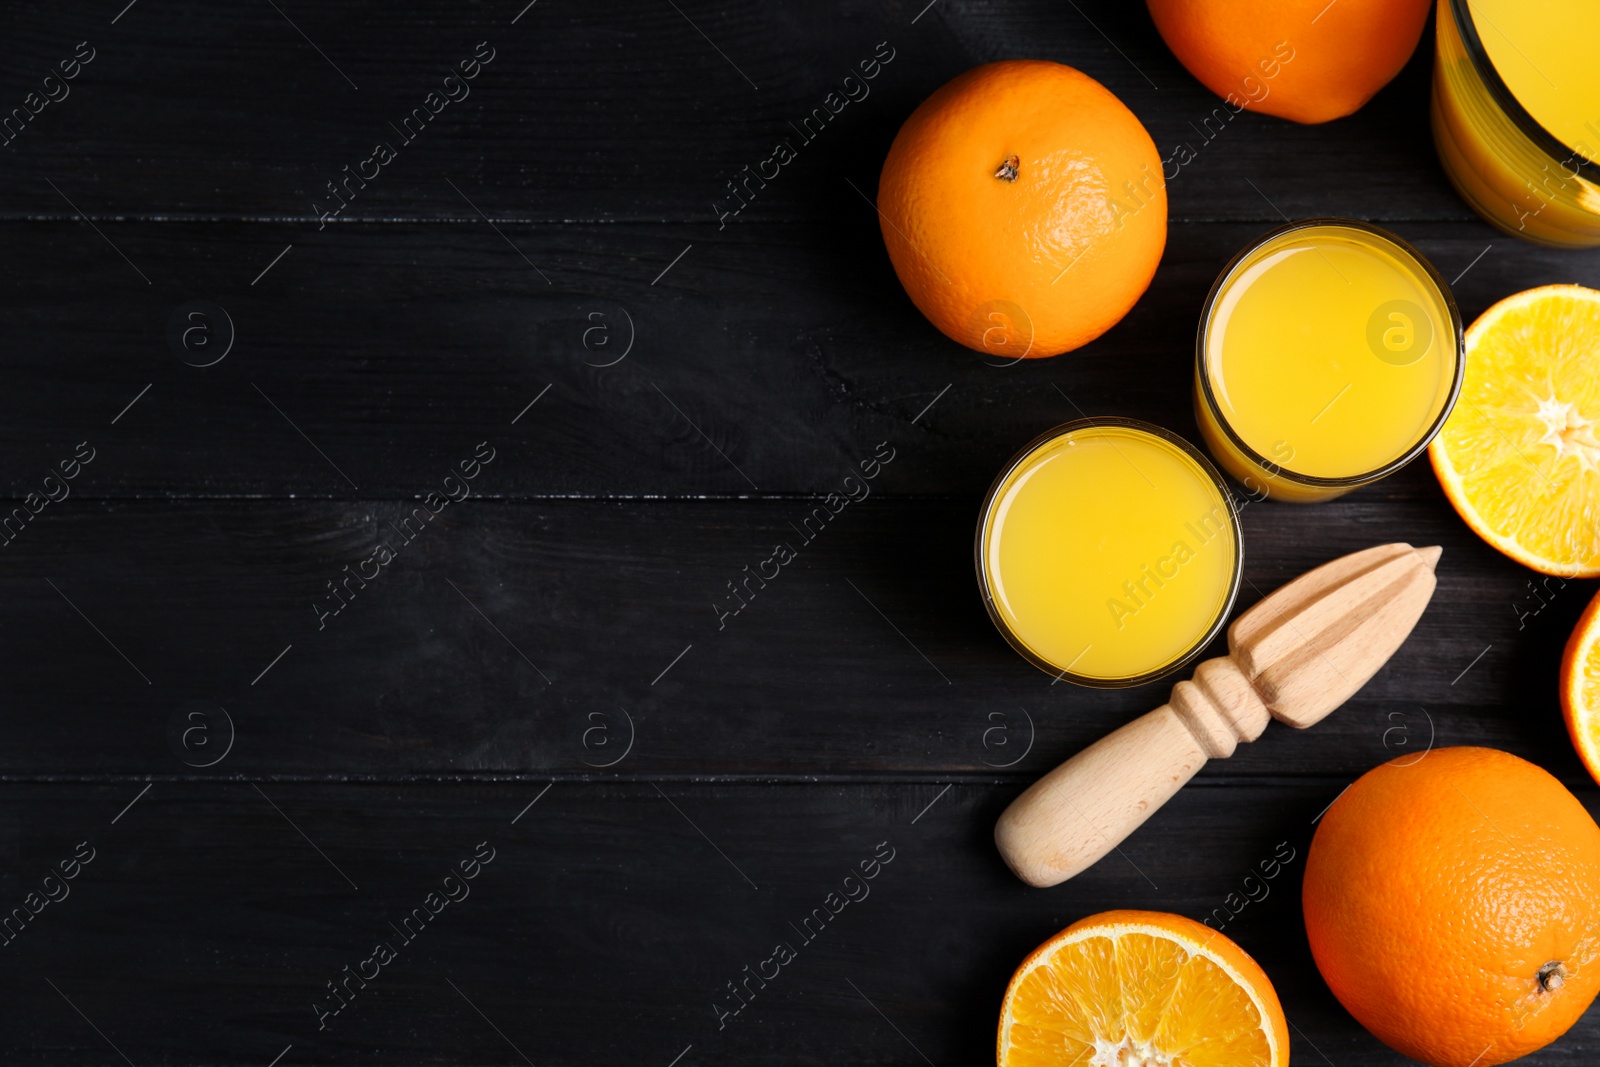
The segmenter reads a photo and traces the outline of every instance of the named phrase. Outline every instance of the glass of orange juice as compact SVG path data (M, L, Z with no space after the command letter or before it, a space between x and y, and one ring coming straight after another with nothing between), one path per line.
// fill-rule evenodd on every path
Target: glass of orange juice
M1580 247L1600 245L1600 5L1595 0L1438 0L1436 59L1432 104L1432 130L1444 169L1460 193L1478 213L1507 232L1549 245Z
M1459 392L1463 373L1461 317L1446 283L1415 249L1388 231L1354 220L1318 217L1277 227L1240 252L1221 272L1203 308L1196 343L1195 406L1202 437L1216 460L1254 495L1301 502L1326 500L1383 478L1419 455L1444 423Z
M1243 541L1232 499L1218 472L1192 445L1164 429L1129 418L1084 418L1059 426L1032 441L1005 466L986 496L976 534L975 559L979 586L987 611L1003 635L1027 661L1060 679L1101 688L1132 686L1156 679L1191 661L1223 628L1239 587Z

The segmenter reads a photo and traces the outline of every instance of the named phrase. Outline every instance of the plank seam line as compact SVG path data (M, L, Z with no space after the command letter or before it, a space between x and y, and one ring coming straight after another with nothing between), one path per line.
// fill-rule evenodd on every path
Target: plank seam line
M77 223L83 220L101 223L304 225L323 221L316 216L136 215L120 214L100 215L16 214L0 212L0 222L29 223ZM510 225L593 226L613 225L712 226L716 219L644 217L592 218L551 218L516 216L483 216L493 223ZM343 216L328 223L334 226L359 225L466 225L481 222L480 216ZM1464 224L1483 227L1482 219L1469 215L1429 216L1350 215L1351 218L1378 223L1423 224ZM1276 224L1282 221L1279 216L1169 216L1169 226L1175 224ZM814 226L818 219L803 217L781 217L751 220L745 225Z
M1034 781L1040 770L1003 775L937 770L878 775L859 774L707 775L689 773L623 776L583 775L567 772L490 772L476 776L419 774L406 776L368 775L270 775L248 776L160 775L156 776L120 773L64 775L0 775L0 786L123 786L142 782L170 786L221 784L249 785L276 784L295 786L347 786L456 785L471 786L520 785L549 787L552 783L643 788L658 784L721 786L835 786L842 785L924 787L934 785L959 785L965 787L1013 787ZM1325 772L1298 775L1233 775L1226 777L1201 776L1191 780L1190 788L1281 788L1310 784L1326 787L1351 781L1353 775Z

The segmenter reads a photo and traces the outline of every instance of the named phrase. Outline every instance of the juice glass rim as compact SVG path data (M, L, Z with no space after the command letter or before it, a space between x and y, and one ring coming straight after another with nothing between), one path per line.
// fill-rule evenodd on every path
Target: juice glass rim
M992 623L1014 650L1036 668L1056 678L1090 688L1107 689L1130 688L1163 678L1188 665L1226 628L1243 578L1243 532L1234 498L1222 474L1202 452L1183 437L1163 427L1138 419L1116 416L1087 416L1057 425L1033 438L1004 464L982 500L974 542L974 560L981 598ZM1222 499L1232 531L1234 547L1229 588L1213 622L1191 646L1165 665L1132 677L1112 678L1081 675L1048 662L1026 646L1000 614L995 605L985 562L986 534L998 492L1015 470L1031 455L1051 441L1082 430L1096 427L1113 427L1141 431L1172 446L1196 462Z
M1379 226L1355 219L1327 216L1292 221L1268 230L1234 255L1220 271L1202 307L1196 339L1196 361L1198 385L1210 416L1228 439L1254 466L1273 472L1273 477L1310 488L1343 491L1371 484L1406 466L1427 448L1453 410L1463 384L1465 364L1464 322L1449 286L1429 260L1403 238ZM1343 477L1325 477L1298 473L1262 456L1243 440L1220 409L1210 380L1206 341L1216 302L1229 278L1244 259L1268 243L1293 232L1320 227L1357 230L1389 242L1415 261L1440 295L1447 310L1454 337L1454 368L1451 386L1439 413L1415 444L1394 459L1369 472Z
M1448 0L1456 28L1475 71L1500 109L1526 137L1546 155L1551 162L1592 183L1600 184L1600 164L1563 142L1539 123L1514 96L1489 57L1470 10L1469 0Z

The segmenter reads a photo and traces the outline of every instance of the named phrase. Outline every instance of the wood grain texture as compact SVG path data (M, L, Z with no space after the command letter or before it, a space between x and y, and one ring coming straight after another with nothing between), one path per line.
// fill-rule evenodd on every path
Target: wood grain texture
M1269 970L1295 1025L1295 1062L1399 1064L1336 1005L1314 970L1299 923L1298 878L1313 818L1361 771L1431 745L1491 744L1533 759L1599 805L1555 713L1559 649L1595 583L1542 584L1467 532L1422 464L1329 505L1245 505L1245 578L1238 609L1327 558L1396 539L1444 546L1434 604L1400 652L1349 704L1307 732L1273 730L1198 778L1107 860L1051 892L1017 884L991 844L993 819L1034 777L1161 700L1167 687L1094 692L1051 683L1011 653L980 609L970 564L978 500L1001 463L1035 434L1081 413L1134 415L1195 438L1189 391L1196 315L1213 278L1235 250L1286 216L1351 215L1387 224L1433 259L1470 319L1505 294L1549 281L1600 285L1600 257L1524 246L1475 219L1447 186L1427 135L1428 47L1357 116L1315 128L1224 110L1166 53L1141 4L892 0L729 6L701 2L370 4L29 1L0 10L5 116L86 40L95 58L0 151L0 291L6 316L0 508L0 891L14 908L83 840L97 858L1 951L0 1060L22 1064L435 1064L983 1063L1010 970L1039 941L1084 915L1118 905L1163 908L1218 922ZM1002 367L949 343L917 314L891 272L869 199L898 124L932 89L973 64L1021 55L1071 62L1127 100L1166 157L1185 142L1197 153L1170 182L1170 241L1150 291L1124 322L1076 355ZM472 887L322 1032L312 1004L483 840L499 851ZM887 840L897 857L746 1009L720 1027L714 1003ZM359 164L482 41L495 51L463 100L446 105L325 227L326 183ZM735 217L726 183L764 157L885 41L895 58ZM327 589L389 539L404 544L335 616ZM782 541L797 555L735 613L729 589ZM859 501L823 509L880 446L895 450ZM1594 1020L1528 1064L1589 1063ZM1233 914L1248 874L1289 854L1267 897ZM460 502L433 505L483 443L495 451ZM204 332L178 344L192 302L205 302Z
M836 227L844 175L870 193L888 144L906 115L938 86L976 63L1025 55L1078 66L1117 93L1146 124L1164 159L1186 144L1195 155L1172 182L1174 217L1267 220L1320 213L1319 202L1336 193L1352 215L1407 220L1469 219L1434 158L1426 124L1430 46L1363 112L1327 127L1309 128L1249 112L1234 117L1167 52L1142 5L896 1L763 7L625 0L602 5L498 0L494 3L362 5L139 3L112 25L106 4L8 4L0 29L12 80L8 110L86 39L97 52L60 103L48 105L12 144L13 176L0 196L0 213L60 218L70 211L49 180L91 216L140 218L317 218L312 205L332 203L324 187L370 155L375 141L392 142L399 157L353 199L347 218L528 219L552 222L714 222L732 202L725 184L788 137L800 154L733 224L794 219ZM459 103L447 104L408 144L396 128L482 40L496 53ZM797 127L873 55L882 41L895 57L809 140Z
M96 851L61 902L50 904L4 948L7 1062L120 1063L108 1040L137 1064L268 1063L292 1043L283 1064L380 1062L616 1066L680 1062L981 1063L992 1051L998 1004L1013 967L1037 944L1078 917L1113 905L1167 909L1218 926L1263 964L1294 1023L1292 1058L1398 1067L1406 1062L1351 1022L1317 977L1301 925L1298 888L1314 820L1343 783L1310 779L1292 783L1190 787L1109 859L1055 890L1030 890L1010 876L987 841L1006 791L938 782L815 786L592 784L342 786L281 783L158 783L111 826L137 784L5 786L8 905L83 840ZM483 841L495 856L407 945L394 930ZM325 984L359 968L380 939L398 956L319 1031L314 1003L332 1004ZM783 942L797 957L721 1027L715 1004L737 1005L728 992ZM1527 1063L1587 1064L1600 1024L1591 1014L1566 1038ZM859 865L880 853L894 857L865 882ZM817 909L838 910L825 923L805 922Z
M204 773L399 777L437 774L794 775L958 773L1030 779L1164 698L1170 683L1109 692L1056 684L1011 652L981 609L970 559L978 499L871 498L847 506L806 543L797 529L812 515L812 501L466 501L448 506L406 545L391 524L415 512L394 503L67 501L49 506L7 548L0 662L16 712L0 720L0 765L8 775L201 774L171 753L166 729L187 700L211 701L233 717L240 741L225 762ZM1394 479L1409 492L1365 491L1317 508L1256 502L1244 507L1245 567L1238 611L1316 564L1401 534L1445 546L1435 600L1397 656L1348 705L1308 731L1274 730L1208 775L1352 774L1427 744L1491 743L1537 759L1574 784L1586 781L1553 710L1560 648L1594 583L1550 583L1541 599L1529 591L1530 574L1475 540L1442 499L1425 467ZM327 583L359 567L385 539L400 555L332 617ZM771 558L776 541L794 546L798 556L740 607L727 588ZM626 761L600 771L620 750L630 716L639 738ZM520 458L508 448L477 480Z
M0 488L22 496L82 439L104 451L76 491L84 495L410 498L426 491L480 439L520 449L523 461L489 472L482 491L497 496L827 493L883 440L902 451L881 489L894 493L981 494L1005 460L1039 432L1084 413L1141 417L1197 440L1191 396L1195 322L1210 285L1231 256L1267 227L1263 222L1176 225L1151 289L1126 319L1097 342L1061 358L1011 363L974 354L939 335L905 297L888 263L871 209L840 184L836 226L628 226L500 227L556 284L547 286L516 250L482 223L345 227L305 240L293 226L245 224L107 223L100 227L155 283L147 286L107 242L81 222L0 224L0 280L10 293L6 412ZM1456 286L1468 322L1501 296L1538 283L1600 283L1600 252L1571 254L1498 238L1482 223L1396 225ZM167 340L174 313L198 298L222 307L234 324L234 350L212 367L189 366ZM254 286L249 283L291 242L294 248ZM1318 212L1344 211L1333 188Z

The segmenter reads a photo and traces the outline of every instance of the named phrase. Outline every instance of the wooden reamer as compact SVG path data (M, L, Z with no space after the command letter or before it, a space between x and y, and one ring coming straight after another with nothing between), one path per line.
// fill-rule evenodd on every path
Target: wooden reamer
M1397 543L1378 546L1336 559L1290 582L1242 614L1228 629L1229 654L1202 662L1191 679L1174 686L1169 702L1111 733L1045 775L1007 807L995 826L996 844L1009 867L1028 884L1042 887L1058 884L1084 870L1112 850L1186 783L1208 759L1230 757L1239 741L1255 741L1273 717L1299 729L1315 724L1346 701L1376 673L1405 641L1432 597L1440 548Z

